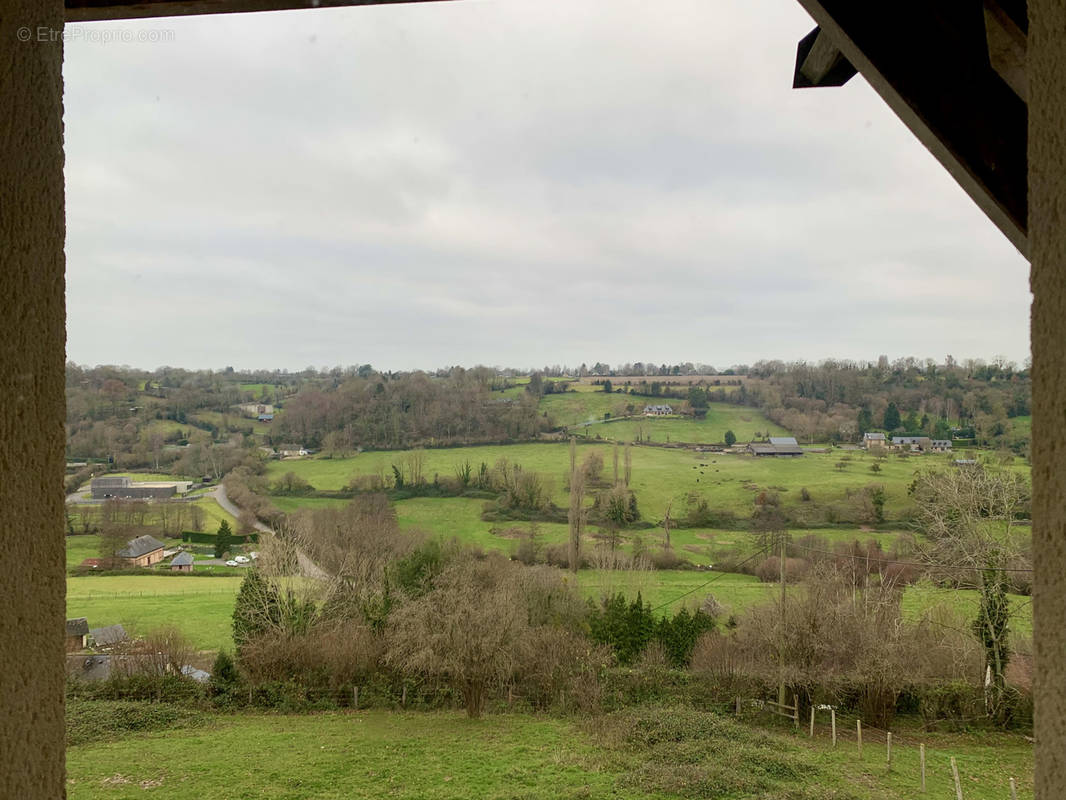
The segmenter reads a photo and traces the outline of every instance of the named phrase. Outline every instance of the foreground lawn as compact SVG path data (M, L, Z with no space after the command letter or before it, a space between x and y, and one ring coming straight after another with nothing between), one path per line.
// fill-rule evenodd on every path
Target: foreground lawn
M348 715L336 713L307 716L245 716L219 719L208 729L199 728L131 737L115 742L74 747L68 750L68 798L141 798L149 788L172 800L205 800L333 798L493 798L646 797L638 791L615 792L619 774L607 768L577 729L562 721L522 716L496 716L473 722L455 713L405 714L372 712Z
M967 800L992 800L1008 796L1008 777L1017 777L1022 800L1032 797L1032 747L1019 736L987 734L979 737L919 735L902 736L894 748L893 770L886 770L881 746L872 735L860 763L849 742L833 750L824 736L812 741L798 732L775 732L712 714L682 709L634 709L583 722L533 715L492 715L474 722L454 712L404 713L381 711L290 716L252 714L229 717L209 715L193 726L147 733L112 734L121 738L73 746L67 750L68 796L73 800L140 798L151 794L181 800L404 798L428 800L598 798L746 798L752 800L887 800L918 795L917 743L927 744L929 797L953 797L949 757L957 757Z

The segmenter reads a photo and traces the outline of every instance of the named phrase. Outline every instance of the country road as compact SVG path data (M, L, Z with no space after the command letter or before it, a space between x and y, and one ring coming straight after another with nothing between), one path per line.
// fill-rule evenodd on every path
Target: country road
M329 579L328 573L313 562L301 549L297 548L296 555L301 574L305 577L319 579ZM209 496L213 497L220 507L236 519L240 517L241 511L228 497L223 485L219 484ZM275 535L273 530L257 519L253 523L253 527L258 531L271 536Z

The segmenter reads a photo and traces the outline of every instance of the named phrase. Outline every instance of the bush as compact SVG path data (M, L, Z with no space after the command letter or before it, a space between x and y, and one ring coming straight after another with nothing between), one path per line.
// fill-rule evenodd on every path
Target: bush
M755 569L755 574L761 581L771 583L780 581L780 556L770 556L761 562ZM786 558L785 566L786 578L786 583L796 583L802 580L809 570L809 564L805 559L793 558Z
M663 570L691 569L693 565L686 559L678 555L676 551L672 549L659 549L650 552L647 554L654 569Z
M855 795L842 790L821 788L821 770L806 753L783 737L777 737L712 713L677 707L629 709L604 716L592 723L594 733L604 746L640 755L634 761L635 765L623 778L623 784L635 788L642 794L679 796L685 798L754 797L793 798L797 800L851 800ZM797 789L798 784L806 784L809 788Z
M68 698L66 705L66 741L68 746L73 746L114 739L133 734L205 725L210 718L200 710L175 704L120 701L108 701Z

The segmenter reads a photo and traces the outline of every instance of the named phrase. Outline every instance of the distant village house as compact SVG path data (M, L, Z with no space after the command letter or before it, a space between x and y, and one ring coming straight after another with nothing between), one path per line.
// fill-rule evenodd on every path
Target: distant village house
M164 557L164 544L150 535L143 535L130 541L127 546L118 552L118 556L123 559L128 566L147 567L160 562Z
M172 571L185 572L193 572L194 557L190 552L183 552L177 554L170 563L170 567Z
M865 449L869 449L872 447L886 447L887 445L886 435L884 433L868 432L863 435L862 447Z
M907 450L914 452L926 452L932 450L932 441L930 437L922 436L894 436L892 439L892 449Z
M244 403L237 406L245 416L257 418L264 416L268 416L272 419L275 412L272 404L260 403Z

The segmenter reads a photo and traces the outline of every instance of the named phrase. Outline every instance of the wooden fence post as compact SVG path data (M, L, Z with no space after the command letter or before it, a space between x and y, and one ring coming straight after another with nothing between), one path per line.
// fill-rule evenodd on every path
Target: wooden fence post
M925 748L924 743L921 743L919 752L920 758L920 785L922 793L926 792L926 769Z
M892 748L892 733L887 731L886 738L886 759L887 767L890 771L891 768Z
M861 720L856 719L857 740L857 744L858 756L861 761L862 757L862 729Z
M810 709L810 738L814 738L815 714L815 709L813 704Z
M359 687L355 686L353 689L353 708L358 711L359 705Z
M1016 781L1014 777L1010 777L1009 781L1010 783L1011 796L1011 800L1017 800L1017 790Z
M832 740L832 744L835 749L837 742L836 722L835 715L835 709L831 709L831 718Z
M956 795L956 800L963 800L963 794L957 765L955 757L951 757L950 762L952 770Z
M735 713L738 718L741 714L741 699L738 695L735 700Z
M404 707L406 706L407 692L407 688L406 683L402 688L401 702L401 706Z

